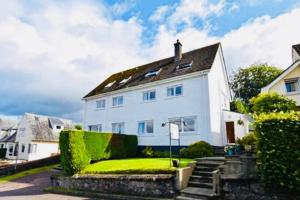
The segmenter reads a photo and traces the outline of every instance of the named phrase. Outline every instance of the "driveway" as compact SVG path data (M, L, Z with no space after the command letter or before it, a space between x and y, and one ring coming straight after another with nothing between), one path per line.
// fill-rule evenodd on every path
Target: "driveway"
M51 175L55 173L56 172L42 172L42 173L31 175L5 183L1 184L0 182L0 200L54 200L85 200L90 199L92 198L79 197L63 195L46 193L42 191L45 188L51 186L50 177Z

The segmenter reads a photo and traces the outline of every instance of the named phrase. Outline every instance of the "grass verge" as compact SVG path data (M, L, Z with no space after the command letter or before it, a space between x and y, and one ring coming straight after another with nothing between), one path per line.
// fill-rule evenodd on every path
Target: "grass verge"
M80 174L159 174L157 173L164 174L171 174L175 172L176 168L170 166L170 162L169 158L137 158L133 159L129 159L109 160L101 161L90 165L80 172ZM186 167L193 159L181 159L180 167Z
M36 174L41 172L48 171L57 166L59 165L57 164L53 165L52 165L36 168L32 169L21 172L11 175L5 176L0 178L0 183L6 183L6 182L14 180L20 178L30 175Z

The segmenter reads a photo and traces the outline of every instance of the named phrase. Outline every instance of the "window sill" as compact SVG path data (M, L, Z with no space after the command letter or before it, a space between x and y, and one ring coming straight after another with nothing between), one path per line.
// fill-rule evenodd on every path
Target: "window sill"
M300 91L295 91L293 92L287 92L286 95L289 96L296 95L300 94Z
M179 95L177 96L168 96L165 98L166 100L171 99L183 97L183 95Z
M157 101L155 100L149 100L147 101L142 101L142 104L147 103L152 103Z
M96 108L95 111L104 110L106 109L104 108Z
M123 105L120 105L116 106L111 106L111 108L118 108L123 107Z

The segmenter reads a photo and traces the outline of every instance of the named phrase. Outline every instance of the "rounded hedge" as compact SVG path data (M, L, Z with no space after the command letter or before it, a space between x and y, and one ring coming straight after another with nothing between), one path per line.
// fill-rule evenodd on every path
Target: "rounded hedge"
M199 141L197 142L192 144L188 146L188 148L181 149L180 151L181 157L188 158L197 158L213 156L214 151L213 150L212 146L208 143L203 141Z

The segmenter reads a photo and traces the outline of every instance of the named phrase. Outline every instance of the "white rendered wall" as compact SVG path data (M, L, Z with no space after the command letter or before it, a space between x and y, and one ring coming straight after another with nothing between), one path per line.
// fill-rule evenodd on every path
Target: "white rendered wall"
M58 143L37 142L33 142L30 144L36 144L37 146L36 152L28 154L28 161L36 160L49 157L54 155L58 153Z
M32 140L32 135L31 128L30 128L25 116L27 115L24 115L21 120L19 124L18 125L18 131L16 137L16 142L20 143L18 149L19 147L18 153L19 151L18 158L18 159L27 160L28 160L29 156L28 151L28 144L30 144ZM20 134L20 129L23 129L21 128L25 128L25 134L23 135ZM21 152L22 144L25 144L25 151L23 152Z
M161 146L170 144L169 143L168 127L161 127L162 123L167 122L171 118L189 116L196 116L196 131L188 133L181 133L181 145L187 145L200 140L204 140L212 143L213 141L207 140L210 134L209 123L208 87L207 82L207 75L205 74L197 77L166 83L159 84L154 87L141 88L133 91L130 91L92 100L88 100L85 104L84 123L84 128L88 131L88 125L101 124L104 132L111 132L112 130L111 124L117 122L125 122L125 134L137 134L138 122L145 120L154 120L154 133L147 135L138 137L139 145L150 145ZM167 87L174 85L183 85L183 95L178 97L167 97ZM143 91L156 90L156 101L144 103L142 97ZM118 96L123 94L124 98L124 106L115 108L111 107L113 96ZM106 108L102 110L96 108L96 100L100 99L106 99ZM173 145L177 145L176 140Z
M234 122L235 139L244 137L245 135L249 133L249 122L247 116L239 113L227 111L224 111L224 119L225 123L228 122ZM243 124L238 124L238 121L241 120L243 121ZM224 126L226 138L226 140L227 142L226 127Z

